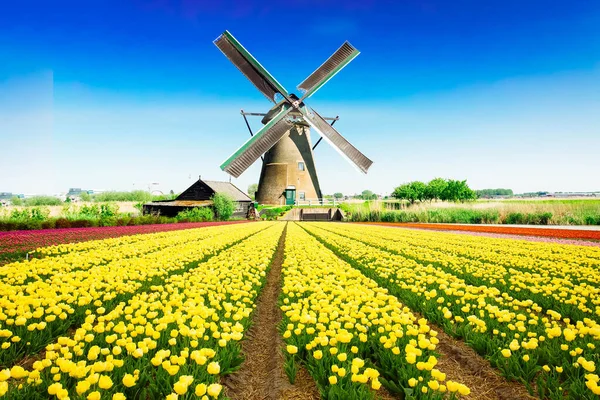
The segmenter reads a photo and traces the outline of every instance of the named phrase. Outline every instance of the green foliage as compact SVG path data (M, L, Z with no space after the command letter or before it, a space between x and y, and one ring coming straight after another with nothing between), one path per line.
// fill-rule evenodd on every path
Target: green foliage
M424 199L430 201L435 200L439 200L446 189L448 185L448 183L445 179L441 178L435 178L428 182L424 192Z
M178 195L179 194L175 194L172 189L170 192L171 193L166 194L152 195L151 197L151 201L171 200L177 199Z
M87 192L82 192L79 197L83 201L88 202L92 201L92 196Z
M9 219L17 221L43 221L49 217L50 212L47 208L43 207L36 207L32 208L14 209L10 214Z
M287 376L290 383L293 384L295 383L296 376L299 368L295 360L296 356L294 355L287 354L286 359L284 365L284 370Z
M359 198L366 200L373 200L377 199L378 196L371 191L369 190L363 190L361 194L362 195L356 196Z
M461 181L449 179L445 180L441 178L435 178L427 184L419 181L414 181L403 184L395 188L391 196L397 199L409 201L412 206L416 201L433 200L437 200L457 202L463 202L477 199L477 194L467 185L466 180Z
M152 201L153 197L151 193L141 190L135 190L130 192L118 191L111 191L92 195L91 199L96 202L115 202L120 201L143 202L147 202Z
M466 180L461 181L449 179L447 181L447 185L442 194L440 198L441 200L457 202L461 202L475 200L477 197L476 193L467 185Z
M344 197L342 193L338 192L334 193L333 197L337 199L340 199Z
M498 210L478 210L454 208L448 208L446 209L436 209L417 211L386 211L374 210L363 212L354 212L350 214L350 220L357 222L361 221L378 222L427 223L453 223L476 224L495 224L501 222Z
M254 200L255 198L256 193L258 189L258 184L254 183L248 186L248 190L247 191L249 196Z
M18 206L22 206L23 204L23 199L20 198L16 196L13 196L10 201L11 205Z
M232 216L235 209L235 203L231 197L225 194L221 193L215 193L212 197L216 218L223 221L228 220Z
M483 210L459 208L446 208L442 209L434 209L415 211L390 211L372 210L364 212L352 212L350 215L350 221L389 222L414 223L451 223L474 224L512 224L535 225L548 225L552 219L553 214L549 212L527 213L509 213L503 218L497 209L487 209ZM590 218L588 222L595 222L597 219Z
M90 220L101 219L105 220L115 218L119 215L119 209L118 205L110 203L96 204L90 204L76 205L72 203L64 205L61 213L61 217L71 221L76 220Z
M417 200L422 202L425 198L425 193L427 186L423 182L417 181L406 183L395 188L392 194L393 197L399 199L408 201L413 205Z
M525 224L544 225L548 225L548 224L552 218L552 213L548 212L528 213L524 213L517 212L513 213L509 213L506 217L504 223L507 224Z
M487 189L477 190L476 192L478 196L479 197L488 198L496 196L513 196L513 192L512 189L505 189L500 188L496 189Z
M261 212L261 218L268 220L275 220L279 217L284 215L287 212L293 208L292 206L284 206L280 207L277 207L263 208Z
M23 199L22 205L35 207L40 206L55 206L64 204L60 199L52 196L34 196L34 197Z
M212 221L214 218L214 214L213 210L209 207L195 207L182 211L177 214L176 218L178 222L199 222Z

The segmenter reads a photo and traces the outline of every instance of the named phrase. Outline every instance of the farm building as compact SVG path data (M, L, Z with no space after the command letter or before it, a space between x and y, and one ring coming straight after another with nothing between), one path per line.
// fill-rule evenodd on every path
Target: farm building
M213 203L211 197L216 193L221 193L227 195L234 200L236 207L233 216L245 218L247 214L252 201L250 197L230 182L212 181L204 181L200 179L183 192L174 200L168 200L154 201L143 205L143 214L157 214L170 217L176 216L180 212L191 208L212 206Z

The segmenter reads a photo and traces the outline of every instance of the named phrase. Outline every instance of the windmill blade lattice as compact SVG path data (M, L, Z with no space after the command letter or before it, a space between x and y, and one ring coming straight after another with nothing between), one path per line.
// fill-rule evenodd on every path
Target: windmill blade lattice
M348 141L319 114L311 107L312 115L304 110L301 111L307 123L314 129L344 157L357 167L361 172L366 173L373 162L357 149Z
M233 176L237 178L259 158L263 154L276 144L285 134L290 128L290 124L285 118L292 108L284 106L281 111L264 126L221 165L221 169Z
M275 95L278 93L287 98L288 94L286 90L233 36L227 30L213 42L233 64L271 101L276 102Z
M328 81L343 68L357 56L361 53L347 41L318 68L311 74L300 84L298 85L298 89L304 92L302 100L311 96Z

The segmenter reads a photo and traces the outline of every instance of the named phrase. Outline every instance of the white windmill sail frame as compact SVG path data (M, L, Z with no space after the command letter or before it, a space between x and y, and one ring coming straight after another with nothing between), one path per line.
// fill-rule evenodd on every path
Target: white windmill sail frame
M310 115L310 112L305 109L301 109L304 119L321 137L355 168L360 172L366 174L373 162L361 153L359 150L340 134L335 129L325 122L325 120L313 109L310 110L315 114L316 118ZM347 153L336 144L317 124L314 119L321 120L344 141L355 151L367 160L369 164L362 169L358 162L349 157Z

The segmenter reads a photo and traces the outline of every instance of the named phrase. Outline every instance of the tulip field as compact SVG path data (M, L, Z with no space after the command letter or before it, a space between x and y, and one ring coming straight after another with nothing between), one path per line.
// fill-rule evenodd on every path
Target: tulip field
M472 350L503 381L519 386L528 397L544 399L597 399L600 393L600 247L518 240L358 224L318 222L311 223L253 222L120 236L96 231L98 240L57 240L54 244L29 250L32 257L0 266L0 397L10 399L226 399L231 382L243 387L246 383L229 380L253 354L244 351L245 342L267 340L252 334L262 292L268 281L277 285L281 322L274 327L280 340L262 347L281 357L280 369L292 387L303 369L323 399L470 399L479 392L446 362L443 341L453 338ZM280 398L277 385L273 385L273 398ZM478 398L500 399L492 393Z

